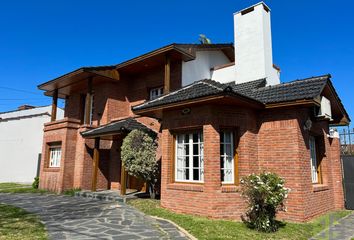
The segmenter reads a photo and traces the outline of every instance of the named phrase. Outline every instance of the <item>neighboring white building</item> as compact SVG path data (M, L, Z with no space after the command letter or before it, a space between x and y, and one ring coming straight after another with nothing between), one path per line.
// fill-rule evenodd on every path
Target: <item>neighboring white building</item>
M49 122L51 117L51 106L35 107L25 105L14 111L0 113L0 182L32 182L37 174L38 163L39 155L42 151L43 131L44 123ZM57 119L63 118L64 112L62 109L58 108L57 113Z

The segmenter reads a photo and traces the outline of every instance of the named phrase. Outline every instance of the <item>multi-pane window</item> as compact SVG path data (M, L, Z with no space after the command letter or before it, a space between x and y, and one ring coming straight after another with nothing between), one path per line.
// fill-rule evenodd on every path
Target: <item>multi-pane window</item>
M61 155L61 146L50 146L49 149L49 167L60 167Z
M157 98L163 94L163 87L158 87L160 88L154 88L150 90L150 100L156 99Z
M204 147L203 142L203 134L200 132L194 132L196 133L180 134L176 136L176 152L175 175L175 181L196 182L202 182L204 179L204 162L203 151Z
M318 183L319 181L317 156L316 151L316 142L315 137L311 136L310 135L309 142L311 166L311 169L312 183Z
M221 179L222 183L234 183L234 145L233 132L231 131L224 131L220 132L220 152L221 174Z

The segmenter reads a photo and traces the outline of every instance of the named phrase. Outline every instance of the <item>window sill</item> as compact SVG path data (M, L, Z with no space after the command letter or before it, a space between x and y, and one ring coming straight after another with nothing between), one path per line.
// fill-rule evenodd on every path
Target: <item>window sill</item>
M186 183L172 183L167 185L167 189L176 190L188 191L197 192L203 192L204 190L204 188L202 184L190 183L192 184Z
M234 193L239 192L240 188L240 186L232 185L222 185L221 188L221 192L224 193Z
M324 184L313 184L313 192L317 192L329 190L329 186Z
M44 168L44 172L59 172L60 171L60 167L47 167L49 168Z

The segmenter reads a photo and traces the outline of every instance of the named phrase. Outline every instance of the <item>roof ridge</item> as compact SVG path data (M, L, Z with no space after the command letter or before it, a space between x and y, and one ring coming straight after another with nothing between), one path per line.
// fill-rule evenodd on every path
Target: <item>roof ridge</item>
M205 82L208 80L213 82L218 83L222 85L224 85L224 84L211 79L205 79L201 81L202 83L215 88L218 90L224 91L223 90L226 88L221 88L214 85L210 83ZM227 85L226 87L228 87Z
M38 106L34 106L34 108L26 109L18 110L20 109L6 111L2 112L0 112L0 115L3 114L18 112L22 112L27 110L31 110L41 108L49 107L52 105L50 104L48 105ZM57 107L61 109L63 108Z
M277 88L292 85L300 83L312 81L323 80L323 78L326 78L327 81L330 77L330 76L328 73L327 75L323 75L315 77L311 77L302 79L298 79L290 81L291 82L286 82L275 85L267 86L256 89L255 90L267 89L274 88L272 89Z

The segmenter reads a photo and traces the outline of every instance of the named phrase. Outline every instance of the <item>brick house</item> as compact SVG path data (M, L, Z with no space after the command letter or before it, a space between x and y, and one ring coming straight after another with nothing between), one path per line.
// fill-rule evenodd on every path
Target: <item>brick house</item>
M254 172L271 171L280 174L286 181L286 186L292 189L288 199L288 211L280 216L285 220L305 221L331 210L343 208L344 202L343 197L339 143L338 135L329 130L329 126L347 125L350 120L332 84L330 74L280 84L280 69L273 64L270 25L270 9L262 2L234 14L235 26L235 46L231 44L171 44L117 65L98 67L84 67L42 84L38 87L53 98L54 109L58 98L66 98L65 119L57 121L53 117L52 122L45 124L40 179L40 188L60 192L66 189L76 188L96 190L101 189L115 189L125 193L125 188L142 189L143 183L121 170L120 147L126 134L133 129L156 132L159 144L158 156L161 161L161 206L177 212L195 214L215 218L238 219L246 206L239 192L239 181L241 177ZM57 163L54 167L51 162Z

